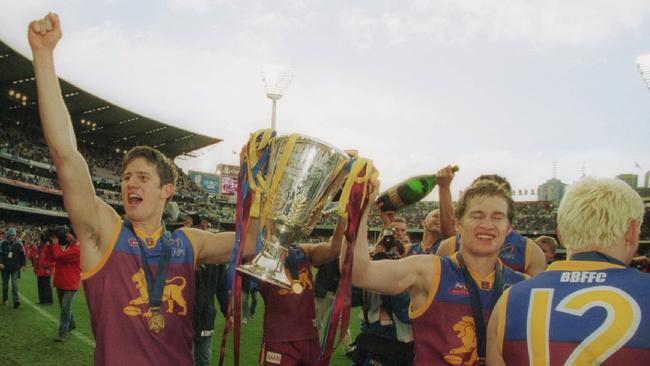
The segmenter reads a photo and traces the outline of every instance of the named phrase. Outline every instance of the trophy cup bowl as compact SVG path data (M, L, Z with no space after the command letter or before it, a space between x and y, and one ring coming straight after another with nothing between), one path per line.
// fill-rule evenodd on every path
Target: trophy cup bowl
M325 206L332 198L342 185L347 174L345 167L350 159L346 153L319 140L298 134L275 137L272 142L266 186L261 199L263 225L261 229L263 249L249 264L239 266L237 270L259 279L290 290L292 285L285 272L284 262L291 244L310 234L318 220Z

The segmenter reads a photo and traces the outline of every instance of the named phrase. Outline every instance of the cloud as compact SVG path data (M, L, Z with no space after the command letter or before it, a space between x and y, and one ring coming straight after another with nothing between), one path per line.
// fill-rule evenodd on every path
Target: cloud
M646 0L617 1L597 0L446 0L433 1L415 0L393 0L376 9L351 5L344 7L339 17L341 29L361 47L371 47L380 43L399 44L422 37L435 45L446 45L465 44L469 42L514 42L536 47L574 47L595 46L614 39L629 31L639 30L650 16L650 7Z
M227 0L167 0L167 5L170 11L192 11L198 13L205 13L211 8L222 3L227 3Z

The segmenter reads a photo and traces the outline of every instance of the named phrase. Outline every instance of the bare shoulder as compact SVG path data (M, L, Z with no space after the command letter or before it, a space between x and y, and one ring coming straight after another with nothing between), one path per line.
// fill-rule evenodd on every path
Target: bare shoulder
M429 292L432 291L434 283L438 283L438 279L440 275L440 256L422 254L410 256L404 259L403 260L409 269L411 271L415 274L416 278L410 289L411 300L414 305L414 308L419 308L426 300L429 296Z

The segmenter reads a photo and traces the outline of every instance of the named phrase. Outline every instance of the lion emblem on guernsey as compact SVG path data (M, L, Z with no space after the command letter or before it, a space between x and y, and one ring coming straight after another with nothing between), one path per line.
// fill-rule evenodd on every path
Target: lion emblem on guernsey
M461 346L454 348L449 351L449 354L444 356L445 361L452 365L473 365L478 359L476 344L475 322L473 317L469 316L463 316L462 319L453 326L453 330L456 334L461 342ZM469 359L463 363L463 359L469 354Z
M187 304L182 294L183 289L186 287L186 279L180 276L176 276L166 281L166 284L163 290L162 301L167 303L167 313L173 313L176 304L182 309L176 314L181 315L187 315L188 309ZM139 316L142 312L137 305L141 305L148 304L149 298L146 281L143 269L142 268L132 276L132 280L135 284L140 296L130 301L128 305L123 310L126 315L133 316ZM146 317L151 316L151 312L148 309L144 316Z
M298 279L303 289L304 290L313 288L312 287L312 283L309 278L307 270L303 268L299 270L298 275ZM278 294L281 295L286 295L294 293L292 291L287 289L282 288L278 290ZM291 278L291 274L287 271L287 275L290 279Z

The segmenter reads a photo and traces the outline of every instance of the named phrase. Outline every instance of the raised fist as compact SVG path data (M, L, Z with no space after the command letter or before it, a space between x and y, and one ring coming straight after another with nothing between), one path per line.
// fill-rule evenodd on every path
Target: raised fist
M57 14L53 13L48 13L44 18L30 22L28 29L28 40L33 52L43 51L47 50L52 51L60 39L62 35L59 18Z

